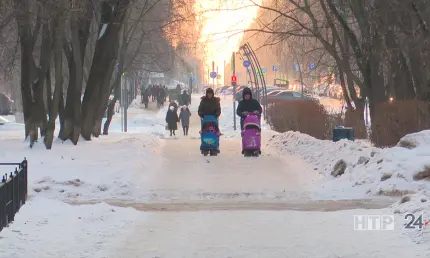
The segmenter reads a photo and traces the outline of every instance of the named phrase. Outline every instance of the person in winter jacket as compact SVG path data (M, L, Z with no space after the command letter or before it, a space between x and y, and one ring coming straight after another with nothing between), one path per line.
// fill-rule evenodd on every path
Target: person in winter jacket
M179 116L179 120L181 121L182 129L183 127L184 136L186 136L188 135L189 125L191 113L189 109L185 104L184 106L182 106Z
M157 96L158 96L157 87L158 86L154 85L151 87L151 94L153 103L155 101Z
M236 114L241 118L240 121L241 130L243 130L243 121L247 114L250 113L255 112L253 113L261 114L262 112L262 108L260 104L257 100L252 98L252 92L250 88L247 87L243 89L243 99L239 101L238 108L237 106Z
M140 86L141 103L144 103L144 94L146 89L145 88L143 84Z
M186 90L185 89L180 97L181 97L181 105L183 105L187 106L191 104L191 100L189 95L188 95Z
M220 98L214 96L214 92L213 89L209 88L206 91L206 95L201 98L201 100L200 104L198 108L198 115L202 118L206 115L212 115L217 117L218 119L221 114L221 111Z
M145 108L148 108L149 96L150 98L151 90L148 88L144 90L143 93L142 98L142 102L145 106Z
M168 130L170 131L170 136L175 135L175 131L179 128L177 128L177 124L179 121L179 119L177 113L175 111L173 106L170 106L167 112L166 117L166 122L168 126Z
M167 92L168 94L167 88L164 84L163 88L164 92L164 102L166 102L167 98Z
M158 90L157 102L159 106L165 105L164 104L165 96L165 92L163 88L160 85L160 88Z
M171 106L175 107L174 108L174 112L178 113L177 112L178 108L178 104L173 100L170 100L170 102L168 108L170 109Z

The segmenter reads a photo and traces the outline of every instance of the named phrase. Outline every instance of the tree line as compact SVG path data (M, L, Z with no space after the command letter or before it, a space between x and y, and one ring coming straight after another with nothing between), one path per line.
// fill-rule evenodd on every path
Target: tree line
M392 97L396 100L419 100L426 101L430 100L428 92L430 80L430 67L427 63L430 57L429 35L430 11L430 2L426 0L412 0L408 1L400 0L361 1L357 0L273 0L260 4L250 0L255 5L260 7L260 17L258 27L248 30L267 34L267 43L274 46L283 55L292 55L304 62L317 64L316 69L318 73L330 71L335 73L340 83L345 101L349 109L359 111L362 115L366 97L369 102L370 116L373 120L378 112L379 104L388 102Z
M9 70L19 74L20 90L25 128L25 138L29 137L31 147L41 136L47 149L51 150L57 118L60 125L58 137L63 141L70 140L76 145L81 135L86 140L108 133L109 125L113 115L115 102L121 97L121 75L126 74L137 80L141 79L142 73L170 71L173 67L177 44L188 45L191 39L184 37L188 33L178 31L195 21L195 15L192 8L194 1L180 0L40 0L33 1L21 0L2 0L0 6L0 68L3 72ZM103 126L102 121L107 110L107 120ZM113 101L108 100L113 94Z

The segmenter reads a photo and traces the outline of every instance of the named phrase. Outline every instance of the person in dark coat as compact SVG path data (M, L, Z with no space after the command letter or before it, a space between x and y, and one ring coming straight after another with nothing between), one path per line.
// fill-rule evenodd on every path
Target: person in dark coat
M221 111L220 98L214 96L214 92L213 89L209 88L206 91L206 95L201 98L201 101L198 108L198 115L202 118L206 115L212 115L216 117L217 118L219 118Z
M191 102L190 95L188 95L186 90L184 90L181 96L181 103L179 104L187 106L191 104Z
M168 130L170 131L170 136L175 135L175 131L179 128L177 128L177 123L179 122L179 118L176 111L175 113L175 111L173 106L170 106L167 112L166 117L166 122L168 126Z
M144 94L146 89L145 88L142 84L140 87L141 102L142 103L144 103Z
M164 104L165 96L165 92L163 88L160 85L160 88L158 90L157 102L159 106L165 105Z
M181 121L181 124L183 128L184 136L186 136L188 135L188 131L189 127L191 113L189 109L185 104L184 106L182 106L179 116L179 120Z
M174 107L174 111L177 113L178 108L178 104L173 100L170 100L170 102L168 108L170 109L171 105L172 106Z
M145 106L145 108L148 108L148 104L150 95L150 91L152 91L148 88L144 90L143 93L142 98L142 102Z
M153 103L156 99L158 95L158 92L157 85L153 85L151 91L152 99Z
M164 102L166 102L167 98L167 92L168 94L167 88L164 84L163 88L164 92Z
M243 121L247 114L252 112L260 114L262 113L262 108L260 104L257 100L252 98L252 92L250 88L246 87L247 88L244 88L242 93L243 99L239 101L238 108L237 106L236 114L241 118L240 121L241 130L243 130Z

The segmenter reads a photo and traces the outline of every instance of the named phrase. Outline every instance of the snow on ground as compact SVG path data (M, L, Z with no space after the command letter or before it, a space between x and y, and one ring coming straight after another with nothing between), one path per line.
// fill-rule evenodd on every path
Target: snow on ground
M8 227L3 229L0 234L0 248L1 246L0 258L35 258L86 257L98 258L107 257L111 251L117 247L118 241L122 240L123 235L132 228L134 223L141 214L135 210L130 208L122 208L112 207L106 204L74 206L58 201L41 198L31 198L17 214L13 223Z
M101 136L90 141L80 140L75 147L70 141L64 142L56 138L51 150L46 150L41 140L30 150L28 142L23 140L24 124L11 123L0 126L0 162L19 162L25 158L29 161L29 191L30 197L34 195L57 199L112 199L137 198L141 193L142 182L136 181L136 173L142 173L146 170L155 168L159 163L159 151L163 145L158 136L164 132L164 124L157 120L156 111L151 112L139 111L135 109L130 109L129 116L129 133L121 133L121 127L119 114L114 116L109 136ZM5 173L10 171L14 168L0 166L0 172Z
M406 136L409 142L420 142L415 148L411 149L400 147L381 149L373 147L367 142L355 142L344 140L337 142L319 140L307 135L296 132L289 132L273 136L268 145L287 155L293 155L300 158L313 165L315 172L322 174L326 179L321 189L315 193L319 198L356 198L365 195L378 195L399 196L417 193L428 196L429 203L430 189L429 175L430 167L430 150L426 144L430 139L430 131L425 131L420 133ZM338 178L331 175L337 162L340 168L343 160L346 165L345 173Z
M155 198L160 198L164 188L171 187L178 196L170 196L172 200L181 201L181 187L188 189L198 188L200 183L208 188L221 189L226 185L239 191L248 188L256 191L263 185L265 190L274 192L274 185L279 188L282 184L276 175L281 174L285 177L298 171L302 174L311 177L307 167L298 165L298 156L316 167L317 176L325 178L323 190L316 192L315 198L364 196L370 188L372 194L391 187L421 189L420 195L414 195L409 202L393 205L397 212L422 210L427 186L423 181L414 181L412 172L427 164L427 155L424 144L413 149L393 148L399 151L381 150L362 143L320 141L297 133L276 134L266 127L262 138L273 137L268 145L282 152L290 162L283 167L280 159L261 181L250 181L256 173L247 173L247 180L243 180L244 168L254 165L269 168L269 164L258 164L259 160L251 160L244 164L232 162L242 159L234 141L240 138L239 130L233 131L233 101L227 97L222 99L222 114L220 121L222 132L233 150L214 160L212 165L199 155L198 151L191 153L192 145L188 146L187 153L182 155L184 165L189 168L181 174L162 171L159 166L177 166L179 159L169 165L160 151L167 140L164 121L167 105L159 111L141 109L138 103L134 103L128 111L128 133L121 133L121 115L115 114L109 136L102 136L89 142L80 141L77 146L56 140L51 151L45 150L42 143L38 143L32 150L22 138L23 125L13 122L0 126L0 161L15 162L25 157L29 160L29 200L22 208L11 225L0 233L0 258L98 257L120 257L285 257L287 252L292 257L391 257L418 257L429 253L428 244L428 230L416 233L413 238L405 237L399 222L395 231L353 232L352 214L392 213L388 209L372 211L339 211L335 213L288 211L277 211L173 212L169 213L141 212L132 209L118 208L104 204L71 206L60 201L105 200L115 200L146 201L150 199L147 187L153 186ZM338 178L330 178L331 166L341 158L348 164L345 174ZM190 109L195 117L200 96L195 95ZM391 178L381 182L382 173L392 173ZM160 171L160 175L149 177L145 171ZM304 187L303 182L288 180L298 188ZM214 165L225 169L215 174ZM173 152L178 153L182 143L178 141L177 148ZM211 170L203 172L204 166L211 166ZM236 165L241 173L233 173ZM198 132L190 132L193 136L198 137ZM273 155L266 160L277 160ZM287 170L282 174L281 166ZM418 139L428 136L418 135ZM244 183L243 187L236 182Z

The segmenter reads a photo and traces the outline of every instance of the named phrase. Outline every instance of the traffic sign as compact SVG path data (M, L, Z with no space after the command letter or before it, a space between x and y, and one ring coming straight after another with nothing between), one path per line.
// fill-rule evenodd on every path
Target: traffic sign
M277 65L273 65L272 67L272 71L278 71L279 69L279 67Z
M237 82L237 77L234 75L232 75L231 80L231 82Z
M213 79L215 79L217 77L217 73L213 71L213 72L210 73L210 77Z
M244 60L243 62L243 66L247 68L248 67L252 64L251 63L249 60Z
M192 76L190 78L191 81L195 81L196 78Z
M293 65L294 70L297 72L301 71L300 70L299 63L298 65L297 63Z
M261 68L262 73L267 73L267 68L263 67L264 68Z
M310 70L314 70L316 66L316 65L312 63L308 65L309 69Z

